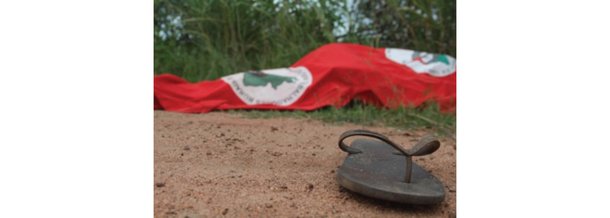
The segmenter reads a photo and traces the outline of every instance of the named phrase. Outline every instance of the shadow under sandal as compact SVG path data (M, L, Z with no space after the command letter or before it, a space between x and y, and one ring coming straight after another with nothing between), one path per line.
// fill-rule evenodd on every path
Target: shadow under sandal
M433 153L440 147L440 141L428 137L423 139L410 149L405 149L378 133L366 130L350 130L341 135L339 141L339 148L348 154L343 163L338 170L336 178L339 184L349 190L374 198L403 203L414 204L434 204L442 202L444 198L444 185L434 176L412 161L412 156L421 156ZM365 136L374 138L379 140L361 139L355 139L349 147L343 141L350 136Z

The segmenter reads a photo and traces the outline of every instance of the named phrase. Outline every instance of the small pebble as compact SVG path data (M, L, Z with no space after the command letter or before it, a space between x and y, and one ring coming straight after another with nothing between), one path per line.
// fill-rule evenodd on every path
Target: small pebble
M308 191L312 191L314 187L314 185L313 184L309 184L308 183L307 188Z

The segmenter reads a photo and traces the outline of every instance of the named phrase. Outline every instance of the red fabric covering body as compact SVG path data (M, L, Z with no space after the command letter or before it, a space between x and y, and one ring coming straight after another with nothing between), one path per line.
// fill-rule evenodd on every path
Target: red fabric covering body
M333 43L318 48L295 63L291 67L305 66L312 74L312 83L297 101L287 106L280 106L272 104L247 105L238 97L227 83L221 79L191 83L181 78L171 74L156 75L154 81L155 108L170 111L197 113L202 113L214 110L237 109L276 109L299 110L312 110L331 105L341 107L345 105L352 99L358 99L368 103L389 108L395 108L401 105L412 106L418 106L427 101L433 101L438 103L442 111L454 111L456 104L456 72L440 78L424 73L417 73L409 67L392 61L385 57L385 48L374 48L355 44Z

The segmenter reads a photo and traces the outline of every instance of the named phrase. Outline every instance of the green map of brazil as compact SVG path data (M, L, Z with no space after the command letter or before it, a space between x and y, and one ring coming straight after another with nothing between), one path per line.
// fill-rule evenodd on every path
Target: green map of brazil
M275 89L279 86L285 82L288 83L292 83L297 81L298 80L294 77L282 76L264 73L259 71L250 71L244 73L243 82L244 86L267 86L267 84L271 84L272 88Z
M282 68L259 70L249 70L222 77L222 80L229 85L235 94L247 105L254 105L271 104L281 106L286 106L290 105L299 99L311 84L313 80L311 73L307 68L300 66L292 68Z

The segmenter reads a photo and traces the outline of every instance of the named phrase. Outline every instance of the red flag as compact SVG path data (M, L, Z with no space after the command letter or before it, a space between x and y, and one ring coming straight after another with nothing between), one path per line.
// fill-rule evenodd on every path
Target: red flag
M312 110L331 105L340 107L346 105L351 99L359 99L366 103L392 108L402 105L409 106L418 106L427 101L437 102L443 111L454 111L456 103L456 80L455 59L447 55L422 52L403 49L381 48L374 48L355 44L333 43L321 47L308 54L288 68L281 68L237 73L216 80L191 83L174 75L166 74L156 76L154 81L155 109L162 109L170 111L201 113L213 110L236 109L269 109Z

